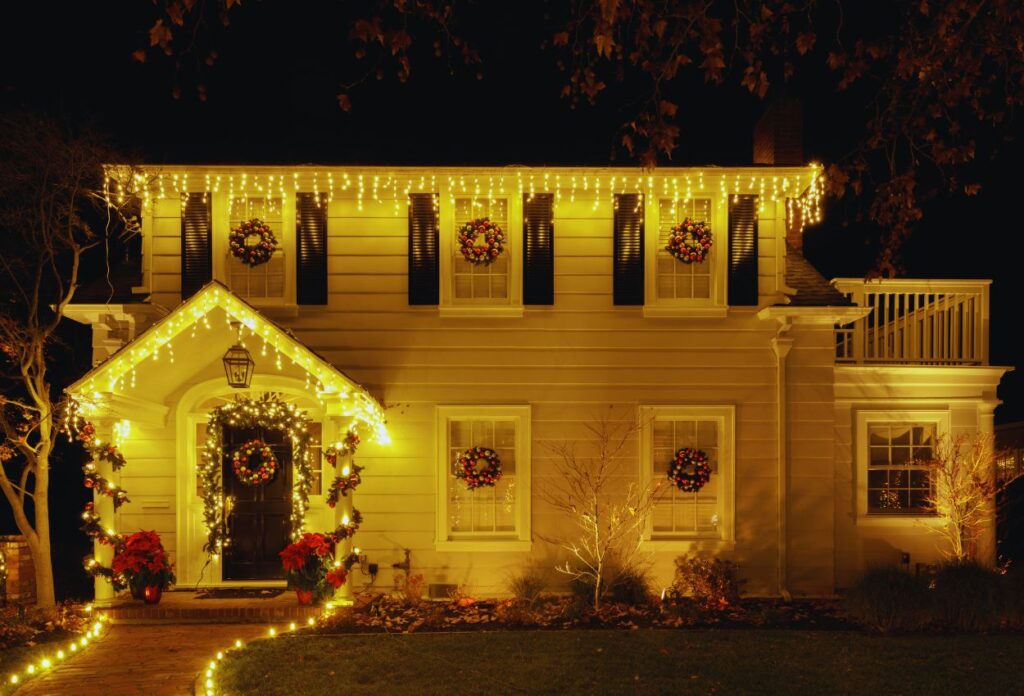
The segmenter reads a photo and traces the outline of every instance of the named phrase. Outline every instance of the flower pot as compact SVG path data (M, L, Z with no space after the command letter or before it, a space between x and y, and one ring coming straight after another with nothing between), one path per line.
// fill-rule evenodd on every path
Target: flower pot
M143 591L143 601L147 604L157 604L160 602L162 595L162 587L159 585L146 585Z
M309 606L313 604L314 594L312 590L304 590L296 588L295 590L299 605Z

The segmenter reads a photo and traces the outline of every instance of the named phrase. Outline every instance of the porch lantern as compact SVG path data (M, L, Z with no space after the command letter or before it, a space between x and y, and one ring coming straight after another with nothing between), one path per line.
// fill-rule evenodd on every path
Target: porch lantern
M228 384L233 388L245 389L249 387L252 379L255 363L247 349L242 345L239 337L238 342L227 350L222 359Z

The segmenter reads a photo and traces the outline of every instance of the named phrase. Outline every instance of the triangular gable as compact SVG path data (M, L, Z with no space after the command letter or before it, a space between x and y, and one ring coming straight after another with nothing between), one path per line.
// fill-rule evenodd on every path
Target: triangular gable
M212 281L81 378L65 390L73 397L115 392L138 365L173 349L175 339L199 324L207 322L209 313L220 308L231 320L240 322L252 335L265 341L270 348L305 372L322 397L340 399L347 414L368 426L379 441L387 441L382 407L363 388L329 362L296 339L287 331L266 317L219 282Z

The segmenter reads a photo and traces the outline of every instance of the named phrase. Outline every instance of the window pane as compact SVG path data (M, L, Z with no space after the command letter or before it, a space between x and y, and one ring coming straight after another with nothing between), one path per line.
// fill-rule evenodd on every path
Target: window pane
M889 464L889 449L886 447L871 447L869 451L869 464L873 466L884 466Z
M867 482L869 512L892 514L897 513L920 513L928 511L927 499L931 491L928 471L921 466L932 458L935 424L890 423L869 425L869 440Z
M694 448L702 450L708 456L713 472L709 481L697 493L681 491L669 480L667 492L656 504L652 516L652 526L655 533L667 535L715 534L720 523L719 489L720 485L718 474L719 431L717 421L694 419L654 420L651 431L654 481L665 481L670 465L680 448Z
M450 459L447 476L449 496L449 530L454 533L478 534L515 533L516 507L515 489L516 455L516 422L509 420L477 419L449 420L449 447ZM464 481L455 477L452 472L455 459L468 447L482 447L494 449L502 462L502 478L492 487L482 487L471 491L467 490Z

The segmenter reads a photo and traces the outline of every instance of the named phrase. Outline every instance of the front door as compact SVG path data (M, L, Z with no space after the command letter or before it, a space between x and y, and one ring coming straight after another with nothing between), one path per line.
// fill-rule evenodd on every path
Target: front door
M224 425L223 438L224 461L222 467L225 504L231 506L227 519L228 542L223 553L222 580L257 580L280 579L284 577L279 554L289 543L292 488L291 443L282 431L257 428L234 428ZM232 467L232 454L243 444L253 439L260 439L270 446L278 462L277 471L271 480L261 485L248 485L239 480ZM252 464L258 463L258 454L252 457Z

